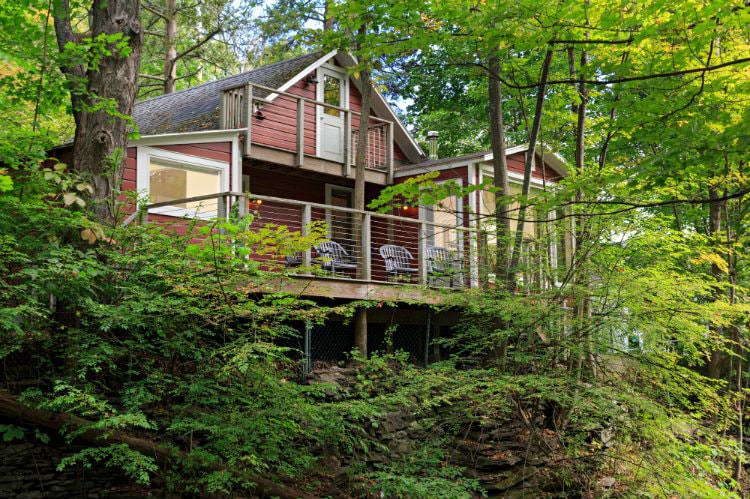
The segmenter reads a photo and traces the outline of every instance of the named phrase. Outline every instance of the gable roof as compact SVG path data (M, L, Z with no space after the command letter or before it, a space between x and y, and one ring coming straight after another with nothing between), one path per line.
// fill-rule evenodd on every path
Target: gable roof
M493 161L493 154L491 150L472 153L454 157L450 157L424 161L419 163L402 167L397 170L395 174L396 177L402 177L468 165L470 163L485 163ZM544 146L544 162L562 177L566 177L569 173L568 168L564 160L556 153ZM528 144L524 144L506 148L506 156L528 151ZM537 155L542 151L537 150Z
M281 91L285 91L304 77L310 72L333 58L343 67L350 67L356 63L353 57L341 52L333 51L328 53L316 52L261 67L233 76L209 82L177 92L156 97L136 103L132 116L138 125L140 134L145 136L213 130L219 129L220 98L222 91L251 83L258 84ZM386 118L394 122L394 139L408 159L412 162L422 161L424 153L382 95L373 87L372 109L375 115ZM279 95L258 90L260 95L270 101ZM361 91L360 79L353 75L349 76L357 89Z
M229 77L205 83L198 86L152 98L136 103L133 113L133 117L138 126L141 135L151 135L219 129L219 101L223 90L251 83L255 83L273 88L279 88L306 68L320 59L322 53L316 52L264 66Z

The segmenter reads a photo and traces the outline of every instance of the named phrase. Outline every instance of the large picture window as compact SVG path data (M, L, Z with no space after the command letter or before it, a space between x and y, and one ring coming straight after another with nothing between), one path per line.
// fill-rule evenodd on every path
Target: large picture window
M461 250L461 231L449 227L463 227L463 208L457 195L453 194L430 206L424 206L422 209L422 217L425 221L440 225L439 226L427 225L427 243L431 246L454 250Z
M139 148L138 163L138 188L141 193L148 196L148 204L175 202L171 204L150 209L150 213L156 213L175 216L192 216L202 218L214 218L217 214L218 198L213 198L194 201L184 201L186 199L220 193L228 190L228 174L229 164L185 154L176 153L155 148Z

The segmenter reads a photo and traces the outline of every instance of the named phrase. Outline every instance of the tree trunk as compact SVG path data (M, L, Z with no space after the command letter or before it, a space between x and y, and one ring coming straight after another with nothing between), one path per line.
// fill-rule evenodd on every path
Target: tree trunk
M499 78L500 66L498 56L494 54L488 58L489 81L488 86L489 114L489 126L493 159L494 186L496 199L495 214L496 254L495 270L496 290L507 289L511 286L507 281L508 271L508 251L510 232L510 223L507 212L507 206L504 198L509 195L509 185L505 141L501 83Z
M368 127L371 113L372 89L371 74L369 68L363 68L360 72L361 91L362 97L358 135L358 141L355 162L354 208L358 210L365 210L365 170L368 145ZM354 344L359 350L362 356L367 357L367 310L363 308L357 311L357 316L355 320L355 331ZM358 273L360 277L364 275L365 271L364 265L365 261L364 256L365 252L369 252L370 248L362 248L361 225L355 228L355 246L360 252L359 256ZM365 38L367 26L363 23L359 30L360 37Z
M541 121L546 88L553 51L547 50L542 67L532 127L529 133L529 142L525 160L524 178L522 188L522 197L519 211L514 243L512 247L512 256L508 267L509 271L508 284L512 291L516 289L516 274L515 269L518 265L524 238L526 211L528 207L528 197L530 193L530 186L532 173L535 166L535 155L537 138L541 127Z
M134 104L142 38L142 30L139 21L139 0L94 0L91 9L91 37L121 33L126 36L129 52L123 53L110 45L111 54L103 56L98 65L86 67L82 65L62 66L61 70L67 75L71 90L71 100L76 127L73 150L73 168L90 177L94 188L92 211L101 222L112 222L114 215L112 208L112 189L122 179L129 121L122 116L130 116ZM59 7L55 12L55 26L60 52L68 43L79 44L81 39L73 31L70 20L70 0L61 0ZM114 109L105 110L108 102L114 103ZM80 88L85 81L85 89Z
M709 205L709 235L715 245L719 246L719 237L722 229L721 218L722 209L725 201L720 201L717 187L709 187L709 198L711 201ZM711 352L710 357L708 373L708 377L718 379L721 377L723 357L720 350L716 349ZM720 295L722 291L718 284L724 277L722 270L718 265L712 263L711 270L712 274L717 283L715 291L715 295ZM714 326L714 332L723 336L723 329L719 326Z
M164 69L163 73L164 81L164 94L174 93L176 89L177 69L177 50L176 46L177 34L176 0L166 0L164 12L165 16L165 38L164 36L165 52Z

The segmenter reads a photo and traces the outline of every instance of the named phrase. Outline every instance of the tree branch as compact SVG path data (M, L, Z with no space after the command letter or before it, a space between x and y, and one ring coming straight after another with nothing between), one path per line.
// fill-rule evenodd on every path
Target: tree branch
M167 16L161 11L149 3L143 2L142 5L144 9L161 18L166 21L167 20L168 20Z
M180 53L175 56L174 61L176 61L196 50L208 42L223 30L220 28L216 28L205 36L204 39L199 42L191 47Z

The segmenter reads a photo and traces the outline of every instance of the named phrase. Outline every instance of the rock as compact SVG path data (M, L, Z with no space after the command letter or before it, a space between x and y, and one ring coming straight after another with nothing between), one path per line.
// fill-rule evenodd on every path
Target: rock
M611 476L609 476L602 478L599 482L600 486L603 488L607 489L613 487L616 482L615 478Z

